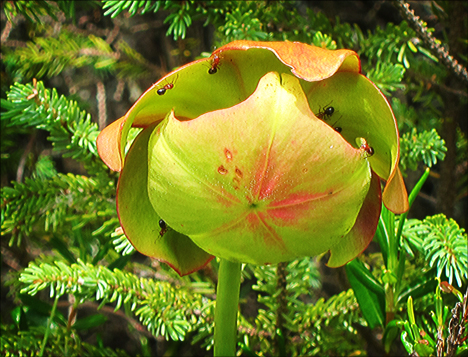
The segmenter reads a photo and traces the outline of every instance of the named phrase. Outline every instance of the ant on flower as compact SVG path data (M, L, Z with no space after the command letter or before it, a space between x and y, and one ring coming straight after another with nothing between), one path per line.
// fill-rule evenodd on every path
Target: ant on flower
M322 120L327 120L333 115L335 111L334 107L330 106L329 106L332 102L328 103L323 109L323 111L322 111L319 106L319 112L320 113L316 114L316 117Z
M220 58L219 56L215 54L213 58L212 64L210 69L208 71L209 74L213 74L217 73L218 68L220 60Z
M164 95L168 89L169 90L172 89L174 86L174 84L177 79L177 77L170 83L166 84L161 88L158 89L157 92L158 95Z
M159 221L159 225L161 229L160 233L159 233L161 237L166 233L168 228L166 222L164 220L160 219Z

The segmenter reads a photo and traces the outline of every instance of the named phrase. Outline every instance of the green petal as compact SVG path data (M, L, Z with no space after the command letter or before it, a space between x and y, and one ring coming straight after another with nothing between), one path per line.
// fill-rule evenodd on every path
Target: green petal
M249 263L264 264L290 260L301 256L318 254L331 248L353 227L370 184L371 172L368 161L359 149L353 148L335 131L312 114L297 78L286 74L269 73L261 79L256 92L245 101L231 108L208 113L190 121L179 121L172 113L150 139L150 160L148 192L153 207L170 226L189 237L204 250L225 259Z
M120 175L117 197L117 205L120 222L125 234L137 250L146 255L162 261L168 264L181 275L188 274L201 268L212 259L210 255L196 246L188 237L171 229L161 236L159 223L160 217L150 203L147 192L148 168L148 141L153 131L159 130L154 125L141 132L134 142L127 156L128 161Z
M344 238L331 249L331 256L327 264L330 267L338 267L343 265L350 261L365 250L372 240L376 231L379 219L381 208L381 194L380 181L376 174L373 173L370 187L365 200L353 227Z
M332 51L296 42L273 42L235 41L214 51L213 57L195 61L179 68L162 78L146 91L118 123L113 123L102 131L98 139L99 154L105 163L113 170L120 171L122 167L128 131L132 126L143 127L159 122L173 109L178 120L190 120L210 111L230 107L243 101L252 94L258 84L259 79L268 72L275 71L279 73L295 73L299 77L312 81L330 77L338 70L357 71L361 68L355 51L347 50ZM210 75L209 71L213 64L215 53L218 59L216 73ZM172 88L166 90L162 96L157 91L168 86Z
M339 72L332 77L319 82L312 83L302 82L312 110L315 114L324 113L324 109L329 106L334 107L334 113L330 116L323 115L323 120L333 128L341 127L341 135L352 145L357 147L356 138L365 138L367 142L374 150L374 155L369 159L372 169L380 177L387 180L397 165L399 156L399 138L397 125L390 107L388 103L381 93L367 78L360 74L355 73Z

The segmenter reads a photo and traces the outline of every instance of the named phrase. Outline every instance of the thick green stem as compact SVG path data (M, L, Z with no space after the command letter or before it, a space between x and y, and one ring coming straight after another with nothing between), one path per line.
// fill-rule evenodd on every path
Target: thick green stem
M235 356L236 352L237 330L237 319L239 295L240 291L241 264L231 262L227 260L221 259L218 277L218 281L215 314L214 341L214 356Z

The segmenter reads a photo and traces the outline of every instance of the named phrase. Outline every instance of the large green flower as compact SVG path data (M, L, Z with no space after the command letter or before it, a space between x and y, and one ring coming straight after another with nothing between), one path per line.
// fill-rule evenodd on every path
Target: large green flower
M343 265L363 251L372 239L379 219L382 197L387 208L398 213L406 211L408 207L406 190L398 169L399 139L396 123L389 105L378 89L360 73L360 62L355 52L347 50L331 51L299 43L237 41L217 49L210 58L193 62L169 74L144 93L126 115L106 128L98 138L98 148L102 158L110 168L121 172L117 197L119 219L126 235L140 252L166 262L182 275L201 268L215 255L228 260L257 264L275 263L330 251L329 267ZM132 126L145 128L135 140L124 161L124 150L128 130ZM380 178L387 181L382 196Z

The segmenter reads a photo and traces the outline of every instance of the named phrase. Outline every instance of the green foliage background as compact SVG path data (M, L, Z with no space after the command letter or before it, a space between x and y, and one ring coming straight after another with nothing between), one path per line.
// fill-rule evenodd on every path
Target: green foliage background
M174 68L210 53L213 48L238 39L299 41L330 49L353 48L362 58L362 70L388 98L394 110L401 134L401 163L412 205L409 214L397 216L384 209L374 241L365 253L345 267L332 270L325 267L320 256L272 266L244 266L239 319L238 354L245 356L304 356L386 355L461 355L467 352L468 308L462 296L467 287L467 142L468 80L447 67L406 18L398 12L398 2L334 1L102 1L2 1L1 26L1 226L2 274L1 353L6 356L102 356L211 355L217 262L182 279L169 268L135 252L120 229L115 209L116 176L98 158L95 139L104 126L123 115L147 87ZM410 3L426 28L462 66L467 67L467 2L423 1ZM455 347L448 342L448 336L459 342ZM455 326L466 328L457 334Z

